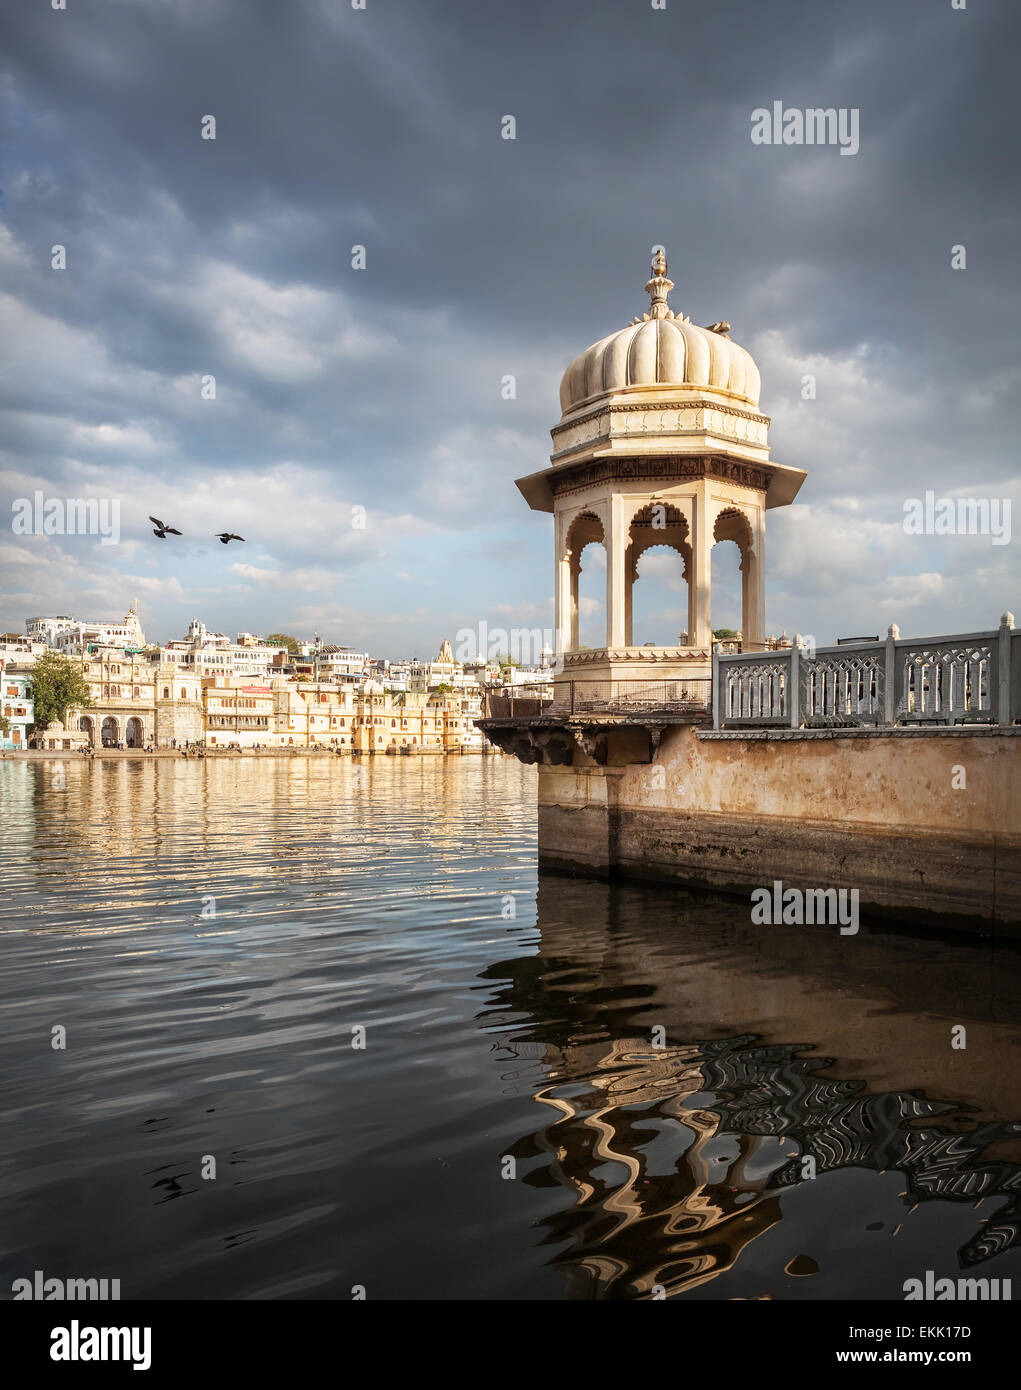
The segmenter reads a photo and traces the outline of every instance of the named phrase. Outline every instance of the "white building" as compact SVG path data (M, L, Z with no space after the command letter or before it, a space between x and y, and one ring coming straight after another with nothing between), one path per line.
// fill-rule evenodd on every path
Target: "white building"
M318 659L319 672L322 679L333 680L339 683L359 683L364 679L369 660L368 654L363 652L355 652L348 648L336 646L326 646L321 649Z
M21 666L30 666L50 648L44 640L39 640L16 633L0 633L0 666L16 663Z
M4 658L0 655L0 711L7 721L9 731L5 734L0 727L0 749L19 750L26 748L28 731L34 720L33 703L31 693L31 677L29 671L10 669Z
M105 620L81 620L66 615L50 617L42 616L26 620L26 632L29 639L42 642L66 655L73 655L88 651L89 646L142 650L145 646L145 636L140 624L136 608L132 606L122 620L113 622Z
M26 620L26 635L29 640L42 643L51 647L56 645L56 637L58 633L72 627L76 621L71 615L60 615L51 617L37 617Z
M268 680L275 654L284 648L262 645L249 633L239 634L237 643L232 642L225 634L211 631L198 619L193 619L189 624L185 637L168 642L160 651L161 662L195 678L226 676L232 674Z

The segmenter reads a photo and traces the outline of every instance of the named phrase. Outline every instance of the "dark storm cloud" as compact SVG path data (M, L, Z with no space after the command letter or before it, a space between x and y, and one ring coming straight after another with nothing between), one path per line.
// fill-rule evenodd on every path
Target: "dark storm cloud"
M531 3L369 0L363 13L342 0L71 4L65 13L34 6L10 17L3 96L5 217L11 240L2 285L24 312L3 379L5 468L58 488L83 468L135 490L139 473L184 496L203 478L239 479L255 495L262 470L302 468L338 507L363 500L422 523L339 548L366 595L345 600L369 633L400 599L379 582L380 567L441 564L445 577L434 594L439 632L464 603L467 548L443 549L436 527L521 546L521 565L495 565L479 601L544 602L551 584L548 526L522 512L511 478L544 462L560 373L573 354L642 311L649 246L667 243L675 308L704 323L726 317L759 358L775 456L811 471L801 498L819 511L815 533L899 525L903 497L963 483L1006 490L1016 471L1017 180L1011 4L885 3L650 4L638 0ZM774 102L860 109L861 153L752 146L749 113ZM802 528L773 513L771 616L778 627L818 589ZM336 565L337 547L311 552L300 516L264 515L245 493L272 551L264 566ZM962 552L911 554L875 528L861 539L882 552L873 577L975 568ZM968 610L985 625L1007 601L1016 564L997 553L991 592ZM264 626L265 592L237 598L242 625ZM171 572L163 555L156 576L200 590L206 573ZM217 375L216 406L197 404L198 377ZM69 272L49 270L49 246L68 245ZM818 372L818 400L800 401L803 372ZM834 562L831 607L844 603L845 571ZM968 271L950 271L950 246L967 244ZM518 401L500 401L503 374L518 376ZM502 115L516 116L518 140L499 140ZM217 141L198 139L205 113L217 116ZM367 246L368 270L351 270L352 244ZM126 431L114 448L101 427ZM4 603L4 626L24 616Z

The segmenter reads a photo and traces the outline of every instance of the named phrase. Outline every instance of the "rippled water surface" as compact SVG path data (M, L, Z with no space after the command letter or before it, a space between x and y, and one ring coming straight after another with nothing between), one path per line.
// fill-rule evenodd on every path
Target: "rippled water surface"
M674 1296L693 1298L900 1298L910 1276L1021 1277L1021 1082L1015 953L908 935L875 923L849 938L825 928L751 927L747 904L645 885L609 885L535 874L535 771L502 759L300 759L0 763L3 1090L0 1099L0 1298L20 1275L119 1277L126 1297L347 1297L357 1284L371 1297L526 1298ZM951 1048L951 1028L964 1024L967 1048ZM54 1027L67 1028L66 1049L51 1046Z

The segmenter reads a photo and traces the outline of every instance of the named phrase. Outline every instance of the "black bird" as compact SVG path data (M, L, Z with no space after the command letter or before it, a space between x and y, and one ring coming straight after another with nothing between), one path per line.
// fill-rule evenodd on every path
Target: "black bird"
M227 545L231 540L244 541L244 538L237 534L224 532L225 533L218 533L217 537L221 542L222 544Z
M181 535L182 533L175 528L169 526L153 516L150 515L148 519L153 522L155 528L153 534L161 539L165 538L166 534Z

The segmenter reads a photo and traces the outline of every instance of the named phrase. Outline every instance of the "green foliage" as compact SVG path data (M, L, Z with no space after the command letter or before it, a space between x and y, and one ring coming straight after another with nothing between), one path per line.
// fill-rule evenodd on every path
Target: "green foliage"
M6 716L0 715L0 735L6 737L10 734L11 728L11 722Z
M262 639L263 644L279 648L283 647L291 654L296 654L298 651L298 643L296 638L288 634L282 633L274 633L268 635Z
M34 704L34 727L43 729L54 720L63 722L70 707L89 708L92 703L81 667L66 656L48 650L32 667L32 697Z
M730 628L721 628L713 631L713 636L718 639L723 640L735 640L738 636L738 631Z

